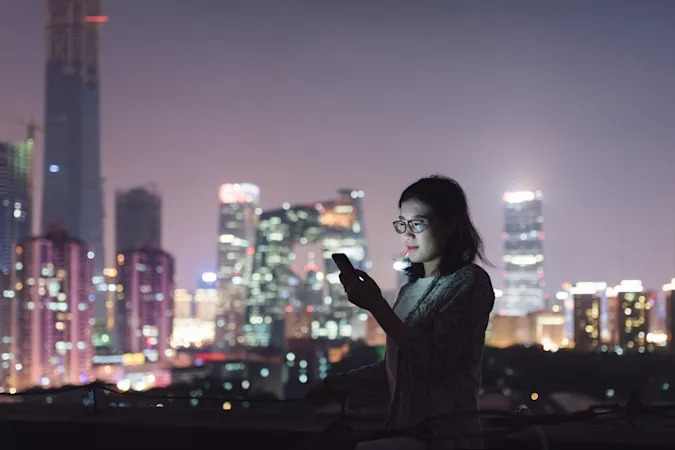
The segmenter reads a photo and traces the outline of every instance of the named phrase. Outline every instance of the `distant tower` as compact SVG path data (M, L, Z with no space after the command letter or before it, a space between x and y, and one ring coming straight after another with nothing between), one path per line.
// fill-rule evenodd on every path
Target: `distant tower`
M32 140L28 140L24 143L10 143L0 142L0 273L9 273L12 260L12 253L14 244L30 235L31 221L30 175L29 171L32 160L33 147Z
M543 242L544 240L541 191L532 192L528 191L522 192L507 192L503 195L505 219L504 230L502 234L504 242L504 295L496 300L493 312L500 315L524 316L531 312L545 310L544 297Z
M148 188L136 187L125 191L118 191L115 196L116 238L116 245L117 253L138 249L149 244L161 247L161 198L158 192Z
M260 198L260 190L258 186L250 183L224 183L219 190L219 224L218 231L217 274L220 298L216 310L216 325L214 346L221 351L241 343L242 326L244 326L246 302L250 286L256 242L256 227L258 223L258 216L256 212Z
M47 0L48 16L46 28L46 69L44 183L42 221L43 230L56 221L62 223L69 235L90 245L95 255L94 266L94 276L100 276L104 265L103 236L102 186L100 156L99 117L99 65L98 61L99 33L98 26L105 18L100 15L100 0ZM105 297L100 295L96 302L96 318L105 323Z

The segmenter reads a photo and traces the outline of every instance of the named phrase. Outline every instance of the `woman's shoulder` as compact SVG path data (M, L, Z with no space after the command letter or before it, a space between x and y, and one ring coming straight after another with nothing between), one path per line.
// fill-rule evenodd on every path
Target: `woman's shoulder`
M472 285L477 284L484 284L486 283L491 285L491 280L489 274L479 265L475 263L471 263L464 266L452 273L441 277L441 283L449 285L464 284L468 284Z

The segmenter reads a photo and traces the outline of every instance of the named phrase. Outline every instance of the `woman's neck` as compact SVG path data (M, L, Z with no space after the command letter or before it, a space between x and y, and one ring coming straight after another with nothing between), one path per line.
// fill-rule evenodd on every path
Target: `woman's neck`
M440 272L439 271L440 262L439 260L436 260L432 261L423 263L424 270L424 274L423 278L426 278L438 276Z

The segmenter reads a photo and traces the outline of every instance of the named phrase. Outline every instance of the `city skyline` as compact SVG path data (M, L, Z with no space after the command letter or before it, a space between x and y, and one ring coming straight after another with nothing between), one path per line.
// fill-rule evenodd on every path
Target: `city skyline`
M627 2L587 4L578 1L544 8L531 2L516 2L508 8L456 2L453 6L399 4L389 9L381 2L328 4L291 2L286 9L269 2L250 2L237 8L213 1L171 2L170 9L152 0L103 2L110 19L101 30L101 141L105 197L107 267L114 263L114 190L155 183L163 198L163 247L177 258L177 287L193 289L202 271L215 272L218 222L218 185L246 181L261 187L260 206L265 210L327 198L346 186L364 190L365 227L374 266L371 274L387 290L395 285L391 259L403 249L389 223L397 214L396 203L401 190L419 177L438 172L456 177L467 192L474 219L485 240L487 255L497 268L489 270L497 287L501 286L503 216L501 198L504 191L539 190L543 191L547 294L554 293L563 281L605 281L612 286L627 278L640 278L648 288L658 289L675 274L675 212L668 208L675 194L670 173L675 166L674 133L668 119L675 114L672 85L675 61L670 49L675 43L675 7L656 1L640 8ZM1 113L26 120L43 117L45 3L0 0L0 51L11 70L0 75ZM24 128L0 118L0 141L15 141L25 137ZM37 135L37 168L41 168L44 134ZM373 176L379 163L383 175Z

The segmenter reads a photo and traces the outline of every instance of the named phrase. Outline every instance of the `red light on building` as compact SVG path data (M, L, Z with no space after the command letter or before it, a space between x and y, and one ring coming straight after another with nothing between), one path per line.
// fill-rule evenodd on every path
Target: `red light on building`
M285 312L288 313L292 312L293 311L293 307L291 305L287 305L285 308Z
M90 23L104 23L108 22L109 18L108 16L96 15L98 16L86 16L84 20L85 22Z
M250 255L254 255L255 253L255 248L251 247L248 247L246 251L247 254Z
M312 313L314 309L312 305L310 305L306 307L306 311L311 313L311 311Z
M208 353L200 353L195 356L196 361L197 360L206 361L224 361L228 358L226 358L226 354L221 352L212 352Z

